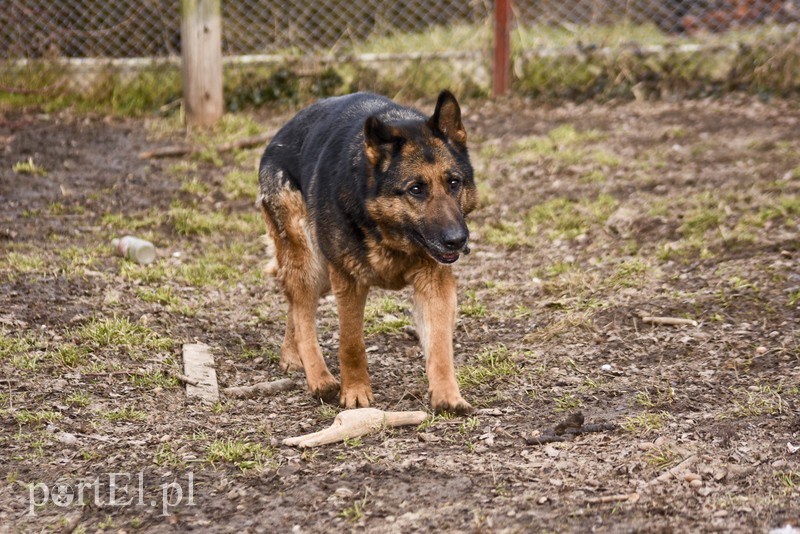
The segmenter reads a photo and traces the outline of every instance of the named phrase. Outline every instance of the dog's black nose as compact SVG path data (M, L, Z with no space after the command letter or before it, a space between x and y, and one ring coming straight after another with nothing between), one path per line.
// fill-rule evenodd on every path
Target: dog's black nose
M457 251L462 249L466 244L468 237L468 232L466 226L458 226L445 230L442 236L442 242L445 248L450 251Z

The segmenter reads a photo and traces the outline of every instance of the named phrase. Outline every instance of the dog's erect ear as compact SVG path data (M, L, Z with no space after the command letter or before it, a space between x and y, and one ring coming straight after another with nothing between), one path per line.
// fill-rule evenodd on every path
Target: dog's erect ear
M365 148L365 153L370 163L374 166L381 160L387 148L391 149L392 147L387 147L387 145L397 145L402 139L400 132L395 128L383 122L375 116L369 116L365 122L364 128Z
M456 144L462 146L466 146L466 132L461 120L461 113L459 105L454 95L447 90L443 90L439 96L434 113L428 121L428 126L433 130L441 132Z

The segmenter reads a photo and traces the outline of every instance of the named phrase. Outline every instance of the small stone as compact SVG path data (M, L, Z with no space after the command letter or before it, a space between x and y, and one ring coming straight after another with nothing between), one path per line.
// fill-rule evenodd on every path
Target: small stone
M690 487L695 488L699 488L703 486L703 481L698 479L694 480L693 480L689 483Z
M351 498L354 494L354 492L350 489L346 487L339 487L334 491L334 495L340 498L345 499Z
M238 490L234 488L227 493L227 498L230 500L234 500L238 498L239 497Z
M544 504L548 501L548 497L547 496L543 496L538 499L537 498L537 503L541 505Z
M440 441L441 439L440 437L432 433L427 432L423 432L418 434L418 439L423 442L428 442L432 443Z
M690 482L690 483L697 480L702 480L702 478L699 474L691 472L688 472L684 474L684 479L686 482Z
M548 445L544 447L544 452L551 458L557 458L560 454L560 452L556 449L550 445Z
M789 464L784 459L780 459L771 463L772 468L782 468L787 466Z
M655 444L651 442L639 442L638 444L637 442L637 447L641 450L649 450L655 448Z
M78 441L77 437L73 434L65 432L60 432L57 436L58 441L63 444L68 446L77 445Z
M564 484L563 480L554 478L552 478L548 480L550 484L556 487L562 487Z
M394 523L396 520L395 516L391 515L389 515L384 518L384 520L388 523Z
M768 350L767 348L763 346L760 346L756 348L755 351L757 354L762 355L769 351Z

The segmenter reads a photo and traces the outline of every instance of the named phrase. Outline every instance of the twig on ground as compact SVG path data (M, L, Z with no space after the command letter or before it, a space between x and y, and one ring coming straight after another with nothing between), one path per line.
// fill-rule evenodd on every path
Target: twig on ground
M182 383L191 385L196 386L198 385L198 381L191 378L185 375L177 373L173 373L172 375L174 378Z
M695 463L698 459L696 455L691 455L680 463L649 482L648 485L654 485L668 480L672 477L677 478L677 475Z
M203 147L195 145L172 145L141 152L139 154L139 159L144 159L174 157L187 155L201 151ZM277 132L275 129L261 134L229 142L222 143L214 146L213 149L218 152L226 152L242 148L249 148L261 145L272 139Z
M141 376L141 373L134 371L113 371L109 372L103 372L81 373L81 377L96 378L104 377L123 376Z
M245 386L231 387L223 389L223 393L227 396L237 398L248 398L258 396L267 396L276 394L280 392L291 390L296 386L295 382L291 379L286 378L271 382L263 382L255 384L251 386Z
M601 504L625 501L632 503L638 502L640 496L637 492L628 494L620 494L608 495L596 497L590 497L586 499L586 502L590 504Z
M699 325L696 320L674 317L645 316L640 319L646 323L657 325L682 326L686 325L695 326Z

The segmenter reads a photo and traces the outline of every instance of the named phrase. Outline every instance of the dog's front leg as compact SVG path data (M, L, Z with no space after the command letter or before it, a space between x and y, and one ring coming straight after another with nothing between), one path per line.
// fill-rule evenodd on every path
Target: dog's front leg
M462 415L470 412L472 408L461 396L455 375L453 357L453 337L455 325L457 300L455 279L449 267L438 265L421 270L413 279L414 295L414 314L417 329L425 357L431 406L434 411L441 412L446 411Z
M373 396L369 377L363 332L364 310L369 287L359 283L350 276L330 267L331 286L336 298L340 325L339 354L341 377L340 404L346 408L368 407L373 400Z

